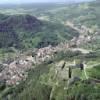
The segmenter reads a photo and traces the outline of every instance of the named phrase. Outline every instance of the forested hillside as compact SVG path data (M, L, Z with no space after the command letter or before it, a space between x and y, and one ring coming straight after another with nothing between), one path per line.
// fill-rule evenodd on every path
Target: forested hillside
M50 45L56 45L61 42L67 40L68 40L79 34L78 32L69 27L67 28L62 24L61 24L57 22L51 22L38 20L36 17L29 15L5 15L1 14L1 19L0 17L1 22L0 23L0 27L1 29L0 34L2 38L0 38L1 40L1 47L11 47L13 46L21 48L21 47L24 48L40 47L44 47ZM71 30L71 34L70 32ZM8 38L7 36L8 34ZM2 40L3 38L3 42ZM7 39L9 40L6 40ZM8 42L5 42L6 41Z

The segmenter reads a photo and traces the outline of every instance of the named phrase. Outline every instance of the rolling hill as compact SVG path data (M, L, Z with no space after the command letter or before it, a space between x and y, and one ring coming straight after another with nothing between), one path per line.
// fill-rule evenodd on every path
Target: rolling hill
M0 36L1 34L2 38L0 38L1 43L1 47L10 47L15 45L15 47L29 48L36 47L41 48L39 47L44 47L50 45L56 45L62 41L65 41L70 39L74 37L72 36L77 36L79 33L73 29L69 27L66 28L64 25L56 22L55 24L55 22L43 21L39 20L35 17L30 15L5 15L1 14L0 22L0 26L1 30L0 31ZM3 42L2 40L3 38ZM5 42L6 41L8 42Z
M48 4L26 5L16 9L12 7L3 9L0 8L1 15L0 16L0 28L1 26L0 33L0 57L7 59L0 62L0 80L1 78L0 85L0 99L3 100L100 100L100 28L100 14L99 10L100 6L100 2L97 0L96 1L83 3L79 3L67 5L65 4L52 4L54 5Z

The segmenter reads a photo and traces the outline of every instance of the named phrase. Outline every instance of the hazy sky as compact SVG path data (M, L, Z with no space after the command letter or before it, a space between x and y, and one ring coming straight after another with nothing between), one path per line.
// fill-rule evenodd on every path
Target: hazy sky
M37 2L65 2L66 1L67 2L72 1L70 2L74 1L78 2L76 1L90 1L88 0L0 0L0 4L11 3L18 3L16 4L21 3L29 3L34 2L32 3Z

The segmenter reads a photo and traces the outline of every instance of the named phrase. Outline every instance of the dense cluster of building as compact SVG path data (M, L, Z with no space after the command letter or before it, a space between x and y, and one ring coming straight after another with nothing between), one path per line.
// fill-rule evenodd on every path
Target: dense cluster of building
M27 73L25 71L31 68L32 68L32 66L33 58L30 56L19 56L21 57L17 59L9 64L3 64L4 68L5 67L0 73L0 80L1 82L5 82L7 85L18 84L20 84L18 83L22 80L25 80L27 76Z
M31 68L33 68L33 64L40 64L46 61L47 61L51 60L54 56L56 54L60 52L60 51L67 52L65 51L69 49L75 51L79 50L77 51L83 51L79 49L78 50L78 46L83 43L91 42L92 38L96 39L95 38L95 37L96 36L92 37L88 35L79 35L79 37L74 37L73 39L66 43L62 43L54 47L50 45L47 47L42 48L38 49L36 49L34 56L32 54L28 55L24 54L20 54L18 57L17 56L15 60L8 64L9 63L2 64L3 68L2 72L1 70L0 73L0 81L2 82L6 82L7 85L16 84L20 84L18 83L22 80L25 80L27 76L27 75L26 71ZM98 33L94 34L97 35L98 35ZM85 52L84 49L83 52ZM72 48L73 47L75 48Z

